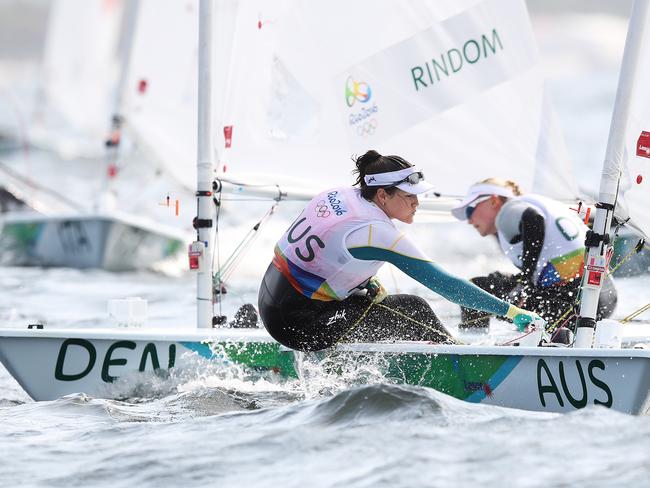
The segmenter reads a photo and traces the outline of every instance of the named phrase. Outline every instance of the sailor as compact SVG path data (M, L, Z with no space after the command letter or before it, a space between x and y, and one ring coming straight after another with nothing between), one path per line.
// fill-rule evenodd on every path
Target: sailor
M418 206L418 195L431 190L431 185L424 181L423 173L401 157L381 155L372 149L356 160L357 186L336 188L325 191L313 198L277 243L272 260L261 283L258 302L261 319L271 336L289 348L306 351L322 350L342 341L365 342L387 340L417 340L445 343L455 342L426 301L417 296L405 294L388 295L375 276L384 263L389 262L433 291L462 306L509 318L522 330L532 326L544 326L544 321L537 314L519 308L493 296L467 281L451 275L433 262L395 227L392 219L411 224Z
M475 277L470 280L479 287L501 298L538 313L551 323L563 318L573 318L571 312L576 303L583 271L585 249L584 245L587 227L575 212L566 205L546 197L534 194L523 194L515 182L496 178L489 178L471 186L466 197L451 211L458 220L467 220L482 236L495 235L502 251L521 272L514 274L507 274L496 271L486 276ZM617 301L617 295L612 279L607 277L600 292L597 320L611 316ZM487 328L489 324L488 315L462 306L462 328Z

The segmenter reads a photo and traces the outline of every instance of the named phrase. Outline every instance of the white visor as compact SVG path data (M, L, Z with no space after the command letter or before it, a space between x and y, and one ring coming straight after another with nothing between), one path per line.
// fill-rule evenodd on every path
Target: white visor
M410 194L418 194L433 191L434 186L424 181L424 174L414 166L395 171L368 175L364 176L364 180L367 186L385 187L394 186ZM419 174L422 176L415 178L417 181L415 183L408 181L409 176Z
M486 183L481 183L471 186L466 197L464 197L462 201L451 210L453 216L460 220L467 220L466 209L472 202L484 196L496 195L510 198L515 196L510 188L507 188L499 185Z

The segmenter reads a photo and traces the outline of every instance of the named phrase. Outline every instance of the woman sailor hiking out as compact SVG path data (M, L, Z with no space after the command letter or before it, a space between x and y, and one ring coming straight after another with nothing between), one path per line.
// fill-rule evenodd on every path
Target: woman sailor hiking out
M356 160L357 188L344 187L327 190L312 199L276 245L273 260L266 272L260 288L258 305L262 321L272 337L289 348L306 351L326 349L341 341L420 340L451 344L455 341L444 327L426 301L417 296L404 294L388 295L374 275L385 262L392 263L407 274L440 295L462 306L512 318L522 331L531 322L543 327L544 321L537 314L519 308L491 295L469 282L450 275L435 264L394 226L392 219L411 224L418 205L417 195L431 190L422 173L399 156L383 156L371 150Z
M467 220L482 236L495 235L503 252L521 272L513 275L497 272L470 279L476 285L503 299L511 301L522 307L535 311L551 322L564 318L575 305L583 270L585 236L588 229L575 212L566 205L543 196L532 194L522 195L517 183L496 178L488 178L470 187L468 194L451 212L460 220ZM611 316L617 301L617 295L611 278L607 277L601 289L597 320ZM488 328L489 319L486 314L462 306L462 322L468 327Z

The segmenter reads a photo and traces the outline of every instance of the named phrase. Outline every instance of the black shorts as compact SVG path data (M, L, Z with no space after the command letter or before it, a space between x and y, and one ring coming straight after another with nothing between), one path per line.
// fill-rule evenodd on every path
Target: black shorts
M352 295L341 301L324 301L311 299L299 293L272 263L267 270L261 284L258 299L258 307L263 324L271 336L283 345L296 350L313 351L329 348L338 342L370 342L390 340L419 340L440 343L454 343L453 338L444 327L426 301L414 295L389 295L380 304L384 306L371 305L371 301L362 293Z

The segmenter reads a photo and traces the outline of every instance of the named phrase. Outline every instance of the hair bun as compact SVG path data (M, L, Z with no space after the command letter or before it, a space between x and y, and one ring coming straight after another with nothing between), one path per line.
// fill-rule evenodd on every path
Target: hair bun
M383 156L374 150L369 150L364 154L356 159L355 163L358 170L360 174L365 175L367 166L372 163L380 159Z

